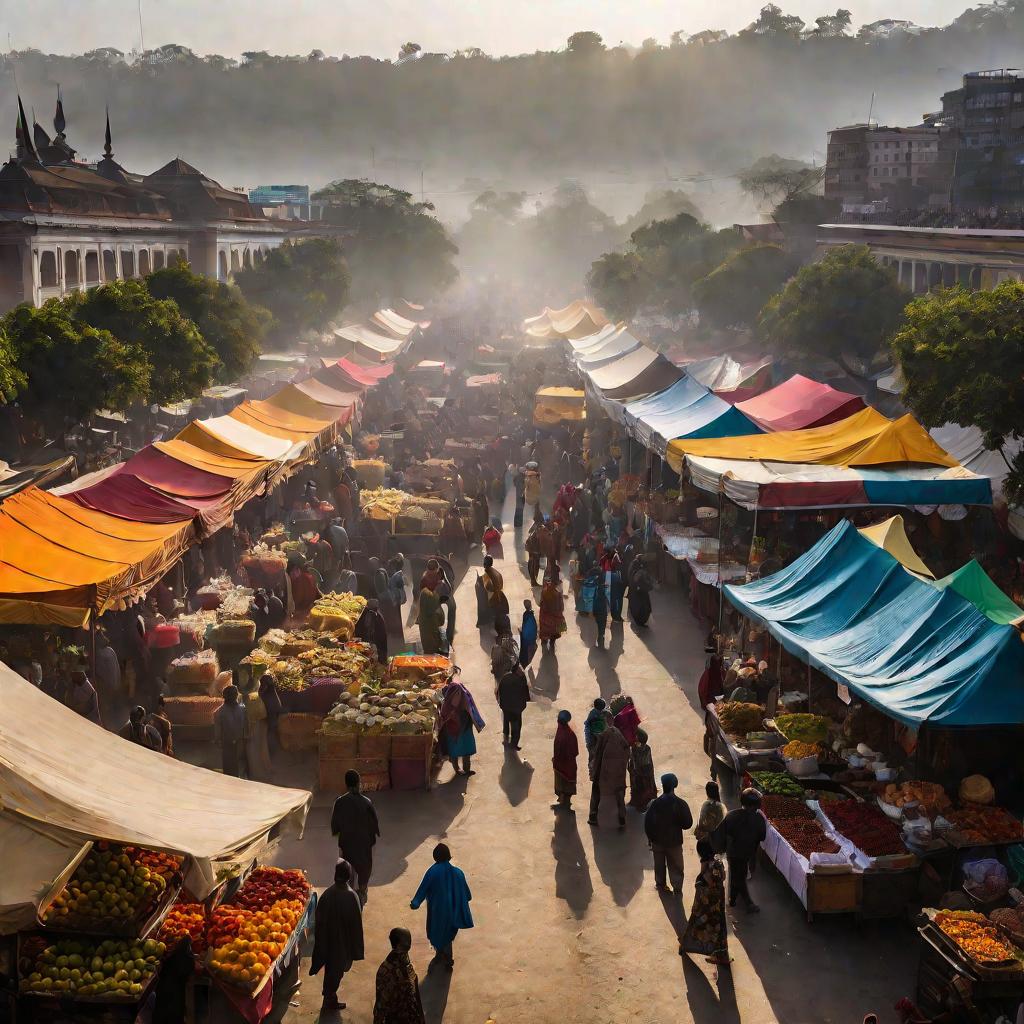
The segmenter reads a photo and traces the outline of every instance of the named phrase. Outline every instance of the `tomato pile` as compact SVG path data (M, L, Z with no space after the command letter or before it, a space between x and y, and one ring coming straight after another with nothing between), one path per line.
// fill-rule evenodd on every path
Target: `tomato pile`
M865 854L870 857L903 854L907 852L896 825L875 806L851 801L830 803L824 810L835 829L847 838Z
M282 900L298 900L304 902L308 899L310 891L309 883L302 872L297 870L284 870L273 867L259 867L253 871L235 897L234 903L238 906L251 910L267 910L275 903Z
M784 819L771 822L775 828L798 854L807 859L815 852L832 854L840 852L840 848L832 839L828 837L819 821L812 817L808 819L796 818Z
M761 809L771 822L776 825L779 821L789 819L814 819L814 814L804 801L793 797L770 794L766 794L762 798Z

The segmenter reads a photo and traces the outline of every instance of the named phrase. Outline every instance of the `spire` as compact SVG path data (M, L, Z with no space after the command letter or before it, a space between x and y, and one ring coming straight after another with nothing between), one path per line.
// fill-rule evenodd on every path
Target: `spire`
M23 103L19 94L18 98L19 116L17 136L19 159L37 161L38 157L32 143Z
M109 114L109 107L106 107L106 114L105 140L104 151L104 159L113 160L112 143Z
M33 107L32 111L33 133L33 140L37 150L42 156L42 151L50 146L51 141L45 130L37 123Z
M63 110L60 86L58 84L56 109L53 124L59 138L63 140L66 124L65 116Z

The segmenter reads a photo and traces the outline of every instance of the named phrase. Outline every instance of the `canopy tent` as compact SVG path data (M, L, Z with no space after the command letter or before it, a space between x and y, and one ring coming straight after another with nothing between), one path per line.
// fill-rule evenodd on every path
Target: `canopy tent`
M593 335L608 323L607 317L600 308L583 300L575 300L562 309L551 309L547 307L537 316L526 319L523 324L524 331L530 338L539 340L572 339Z
M295 446L295 442L286 438L272 437L227 416L193 421L178 434L177 438L216 454L234 458L241 456L256 457L270 461L277 461L287 458Z
M169 523L144 523L130 521L82 506L73 501L31 487L5 501L0 508L0 621L37 623L84 624L91 609L99 613L122 606L146 592L184 552L196 537L191 518Z
M906 532L903 517L896 515L876 525L860 529L861 535L889 553L909 571L928 579L934 579L934 574L917 554L912 545Z
M286 411L311 418L316 418L332 415L342 418L347 410L357 405L360 396L350 393L339 392L320 384L314 378L289 385L264 400L268 404Z
M607 323L595 333L577 338L569 339L569 344L573 353L581 353L590 351L602 345L622 329L626 324L621 323Z
M552 425L563 422L577 422L585 419L585 395L583 391L567 387L549 387L539 389L535 397L534 422L538 425Z
M309 792L240 780L179 761L128 742L81 717L19 677L5 665L0 665L0 699L5 710L5 725L0 736L0 806L27 826L41 825L69 842L96 839L141 845L194 858L185 883L193 896L203 900L218 884L221 875L252 860L277 830L300 836L312 797ZM83 786L83 766L89 782Z
M68 499L82 506L135 522L160 523L172 523L195 517L204 507L217 505L217 499L193 499L187 503L164 494L131 473L125 472L122 466L118 472L107 475L104 479L89 486L75 490L67 495Z
M994 500L1002 499L1003 482L1009 470L1007 460L1012 461L1020 451L1022 443L1020 439L1007 439L1003 453L987 448L980 430L976 427L948 423L930 431L932 439L968 469L991 480Z
M683 367L688 373L710 390L716 392L731 392L746 385L763 371L771 367L773 360L771 356L764 356L743 364L728 355L720 355L687 363Z
M586 373L589 383L600 393L598 397L608 400L619 401L634 399L665 390L682 378L684 372L649 347L643 346L610 363Z
M353 368L353 373L341 366L340 362L331 365L320 370L309 379L321 385L342 393L350 393L355 392L363 395L371 386L375 385L375 381L367 382L364 376L359 372L362 368L350 360L346 360L347 364Z
M829 424L848 417L866 406L861 396L842 392L797 373L777 386L753 398L737 403L736 407L765 431L784 431L804 429Z
M957 570L933 584L940 589L950 588L972 603L993 622L1004 625L1018 625L1024 622L1024 610L1018 606L996 585L977 561L973 559Z
M394 364L378 365L369 365L357 363L350 359L343 357L332 364L366 387L370 387L391 376L394 372L395 368Z
M892 421L871 408L866 408L837 423L803 430L778 432L751 437L696 440L683 439L669 442L668 459L678 473L684 455L726 459L842 466L867 466L900 463L915 463L952 467L958 465L957 461L941 448L909 414Z
M326 414L316 418L305 417L258 400L243 402L230 413L229 417L269 436L296 442L305 441L309 442L328 438L334 434L336 425L334 418Z
M643 343L629 332L624 325L618 328L596 345L577 350L572 354L575 362L583 372L588 372L610 363L640 348Z
M334 335L339 340L347 342L358 352L377 362L381 362L400 353L408 343L408 338L395 338L379 332L365 325L353 324L335 330Z
M728 437L759 433L759 428L735 408L713 394L686 374L668 389L626 405L623 411L626 427L639 443L664 457L669 440L682 437Z
M13 465L0 461L0 501L5 499L31 485L42 487L72 470L75 465L75 457L57 449L50 448L40 451Z
M932 504L990 505L992 500L989 481L960 467L914 466L849 467L801 463L760 462L687 456L686 463L692 483L700 489L725 496L746 509L826 508L871 505L910 506ZM670 441L667 459L673 466L672 445Z
M973 726L1016 724L1024 720L1024 647L1015 629L992 621L951 587L943 589L909 574L893 556L861 535L848 521L843 521L784 570L746 585L726 585L725 594L741 612L766 627L784 647L876 707L908 725Z
M392 309L387 308L376 311L371 318L374 325L379 327L398 338L408 339L418 329L429 327L431 321L415 321L403 316Z

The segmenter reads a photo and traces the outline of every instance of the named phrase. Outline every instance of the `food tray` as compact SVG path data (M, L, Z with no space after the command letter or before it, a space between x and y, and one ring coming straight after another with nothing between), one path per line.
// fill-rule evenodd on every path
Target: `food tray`
M1024 978L1024 965L1014 959L997 962L979 962L974 959L951 937L946 934L936 922L935 918L939 911L933 908L927 908L922 911L928 919L930 932L949 953L980 978L996 979L1009 977ZM1000 926L990 922L988 923L1011 942L1010 934Z

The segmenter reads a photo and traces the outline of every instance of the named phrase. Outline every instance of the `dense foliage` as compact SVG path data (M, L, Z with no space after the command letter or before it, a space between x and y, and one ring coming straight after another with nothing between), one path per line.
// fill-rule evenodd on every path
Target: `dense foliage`
M708 275L696 281L693 286L693 297L703 323L716 327L752 327L757 321L761 309L797 269L798 261L778 245L755 245L736 251Z
M891 342L905 382L903 400L928 428L950 422L977 427L983 434L988 448L1002 451L1009 440L1024 438L1024 284L1009 280L988 291L969 292L961 288L940 290L914 300L906 309L906 321ZM1003 486L1011 502L1024 500L1024 455L1018 453L1014 459L1004 454L1012 468Z

